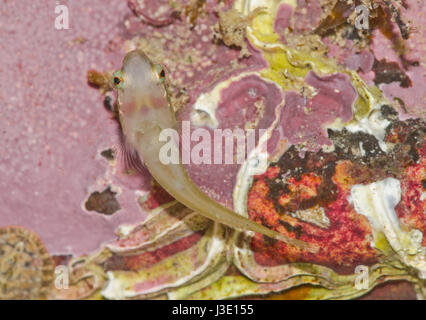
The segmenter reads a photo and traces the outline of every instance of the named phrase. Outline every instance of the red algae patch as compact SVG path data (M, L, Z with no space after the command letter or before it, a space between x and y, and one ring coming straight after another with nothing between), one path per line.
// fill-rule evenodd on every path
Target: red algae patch
M426 160L426 141L425 139L421 150L419 150L420 158L419 163L406 168L403 174L401 181L402 196L401 201L396 208L397 215L402 221L410 227L420 230L423 235L426 233ZM423 236L422 245L426 247L426 237Z
M151 189L147 197L143 202L142 200L140 206L141 204L142 209L147 210L147 211L152 210L163 204L167 203L174 200L174 198L167 193L161 186L156 183L155 183Z
M267 225L282 233L301 240L318 245L321 249L316 254L308 253L296 248L290 247L281 242L271 242L258 235L253 239L252 248L255 253L255 258L258 264L272 266L292 262L308 262L327 266L341 273L352 273L358 264L370 265L377 262L378 254L370 247L371 235L371 229L366 218L356 212L347 200L348 192L341 186L330 188L327 196L324 191L320 191L320 179L314 173L304 173L299 178L291 177L286 179L286 186L280 191L278 208L274 198L277 196L277 191L273 191L274 185L265 175L256 177L248 196L248 210L250 217ZM314 208L317 204L332 201L324 207L324 212L329 222L329 226L325 228L311 222L306 222L296 218L291 214L301 210L308 210L301 203L311 200L310 208ZM288 201L284 204L293 211L285 210L285 206L281 207L283 197ZM317 196L322 192L322 197ZM291 200L292 206L288 205Z
M247 208L249 216L256 221L287 235L320 246L319 252L314 254L290 247L283 243L269 240L257 234L251 243L257 262L262 265L269 266L293 262L307 262L327 266L339 273L347 274L352 273L357 265L372 265L380 260L381 254L369 245L373 238L370 223L366 217L357 213L348 200L351 188L356 184L367 184L389 177L401 180L402 198L395 211L403 224L410 228L416 228L424 234L426 229L425 207L426 127L424 122L418 119L403 121L396 120L395 112L390 106L381 106L382 114L391 122L386 132L385 141L393 144L392 150L386 153L381 150L376 139L370 135L363 133L351 133L345 130L339 131L328 130L328 135L334 146L334 152L301 152L294 146L287 150L279 160L271 165L263 175L255 176L252 186L248 194ZM362 153L359 146L363 145Z

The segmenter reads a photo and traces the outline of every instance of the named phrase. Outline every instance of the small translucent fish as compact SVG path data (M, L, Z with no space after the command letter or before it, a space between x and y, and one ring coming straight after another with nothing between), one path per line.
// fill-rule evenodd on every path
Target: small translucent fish
M128 53L124 59L122 69L114 73L113 82L118 94L118 108L121 127L127 144L136 151L155 180L171 195L177 200L189 208L208 218L228 226L232 228L257 232L274 239L279 240L296 247L314 252L319 248L300 240L290 238L242 216L223 206L209 197L199 189L191 179L182 164L163 164L160 160L159 153L165 142L158 141L162 130L175 128L176 122L174 112L170 106L167 91L164 83L165 73L163 67L152 63L146 55L140 50L135 50Z

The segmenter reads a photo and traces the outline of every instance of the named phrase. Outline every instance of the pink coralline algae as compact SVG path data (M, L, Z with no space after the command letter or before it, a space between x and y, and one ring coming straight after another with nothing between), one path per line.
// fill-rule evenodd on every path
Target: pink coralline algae
M286 93L286 103L283 111L281 115L280 123L285 138L294 145L301 142L306 142L309 149L314 149L318 150L323 144L331 144L327 137L325 125L333 121L338 117L345 121L349 121L352 117L352 106L358 95L346 75L339 74L323 77L319 77L311 71L305 78L306 83L318 90L318 94L310 100L294 92L290 92Z
M118 1L106 8L101 1L62 2L70 8L70 30L58 30L54 28L55 13L55 3L44 1L36 2L21 1L17 2L2 2L0 8L2 19L0 26L2 59L0 94L2 104L0 121L2 130L2 159L0 165L0 183L1 193L0 226L17 225L25 227L37 233L51 255L78 255L96 250L100 245L114 239L116 228L124 222L136 222L144 216L139 210L133 188L136 184L138 190L147 190L150 185L150 177L138 177L136 183L129 181L129 175L121 180L119 172L114 173L108 161L100 153L117 145L117 124L103 108L102 98L95 90L87 85L86 74L89 69L114 69L121 63L122 51L111 52L111 48L118 43L122 46L121 30L119 26L128 10L126 3ZM113 191L122 190L116 197L122 209L108 217L93 211L86 211L84 205L92 192L102 192L111 184Z

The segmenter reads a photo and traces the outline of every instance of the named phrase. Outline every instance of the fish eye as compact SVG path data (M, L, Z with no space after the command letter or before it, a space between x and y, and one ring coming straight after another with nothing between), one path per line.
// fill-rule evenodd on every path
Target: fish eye
M154 70L156 73L160 82L164 82L165 78L165 72L164 68L160 65L158 64L154 64Z
M119 89L120 88L122 87L123 81L122 73L121 71L117 71L113 74L113 78L112 78L114 86Z
M159 74L160 78L165 78L165 73L164 69L162 69Z

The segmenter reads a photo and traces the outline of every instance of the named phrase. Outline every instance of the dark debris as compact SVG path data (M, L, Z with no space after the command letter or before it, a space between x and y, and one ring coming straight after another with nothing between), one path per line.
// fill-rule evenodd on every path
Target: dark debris
M116 192L111 191L110 186L101 192L96 191L91 194L85 204L86 209L89 211L95 211L99 213L107 215L111 215L120 209L120 205L116 198Z

